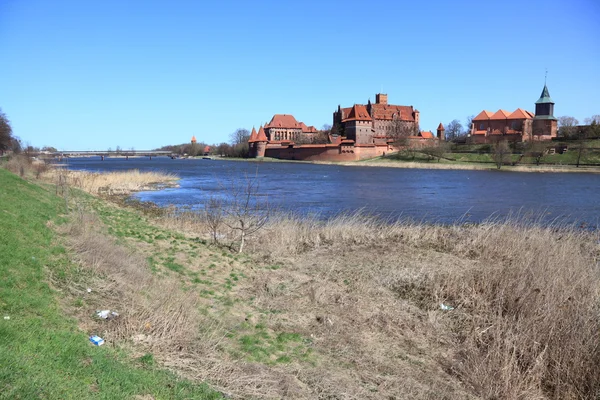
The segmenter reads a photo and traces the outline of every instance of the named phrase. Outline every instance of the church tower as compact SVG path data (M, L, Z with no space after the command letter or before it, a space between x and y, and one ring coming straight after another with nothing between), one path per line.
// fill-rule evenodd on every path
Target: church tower
M535 117L550 119L557 119L553 117L554 110L554 102L551 98L546 84L544 86L542 93L540 97L535 104Z
M554 102L550 96L549 91L546 84L545 84L539 99L535 103L535 115L533 119L532 126L533 140L547 140L557 136L557 118L554 117Z

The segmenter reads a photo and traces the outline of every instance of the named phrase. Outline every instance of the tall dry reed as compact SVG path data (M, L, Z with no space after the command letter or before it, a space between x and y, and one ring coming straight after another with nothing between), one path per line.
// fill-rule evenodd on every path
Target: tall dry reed
M103 195L128 194L136 191L149 190L157 186L163 185L174 185L179 178L172 174L157 172L141 172L137 170L119 171L98 173L85 171L75 171L58 168L54 168L43 174L43 178L53 182L58 181L60 177L66 177L69 187L74 187L95 195Z

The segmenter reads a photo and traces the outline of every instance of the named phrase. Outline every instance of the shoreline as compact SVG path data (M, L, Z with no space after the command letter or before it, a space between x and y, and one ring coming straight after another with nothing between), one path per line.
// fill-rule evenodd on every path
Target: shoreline
M302 163L322 165L333 165L353 167L377 167L411 169L463 170L484 171L524 172L533 173L585 173L600 174L600 166L585 166L577 167L570 165L527 165L503 166L500 170L493 164L458 163L453 164L442 162L432 161L428 163L422 162L407 162L383 159L379 158L373 159L353 161L316 161L286 160L270 158L265 157L261 159L256 159L250 158L246 159L224 158L217 158L222 160L231 161L266 162L273 163L285 162L286 163Z

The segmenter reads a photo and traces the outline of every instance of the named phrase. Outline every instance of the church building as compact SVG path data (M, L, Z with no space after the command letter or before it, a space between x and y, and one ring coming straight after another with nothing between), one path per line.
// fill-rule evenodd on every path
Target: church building
M513 112L509 112L501 109L494 113L486 110L479 113L472 121L470 129L470 141L473 143L485 143L498 140L523 141L531 141L550 140L557 136L557 120L554 116L554 102L551 98L547 86L545 84L540 98L535 103L535 114L529 111L519 108Z

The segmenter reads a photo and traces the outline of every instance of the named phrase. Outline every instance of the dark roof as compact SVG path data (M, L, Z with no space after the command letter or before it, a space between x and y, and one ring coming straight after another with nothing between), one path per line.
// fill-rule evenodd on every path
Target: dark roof
M540 104L549 103L554 104L554 102L551 98L547 87L545 84L542 93L540 97L535 103L536 104Z

